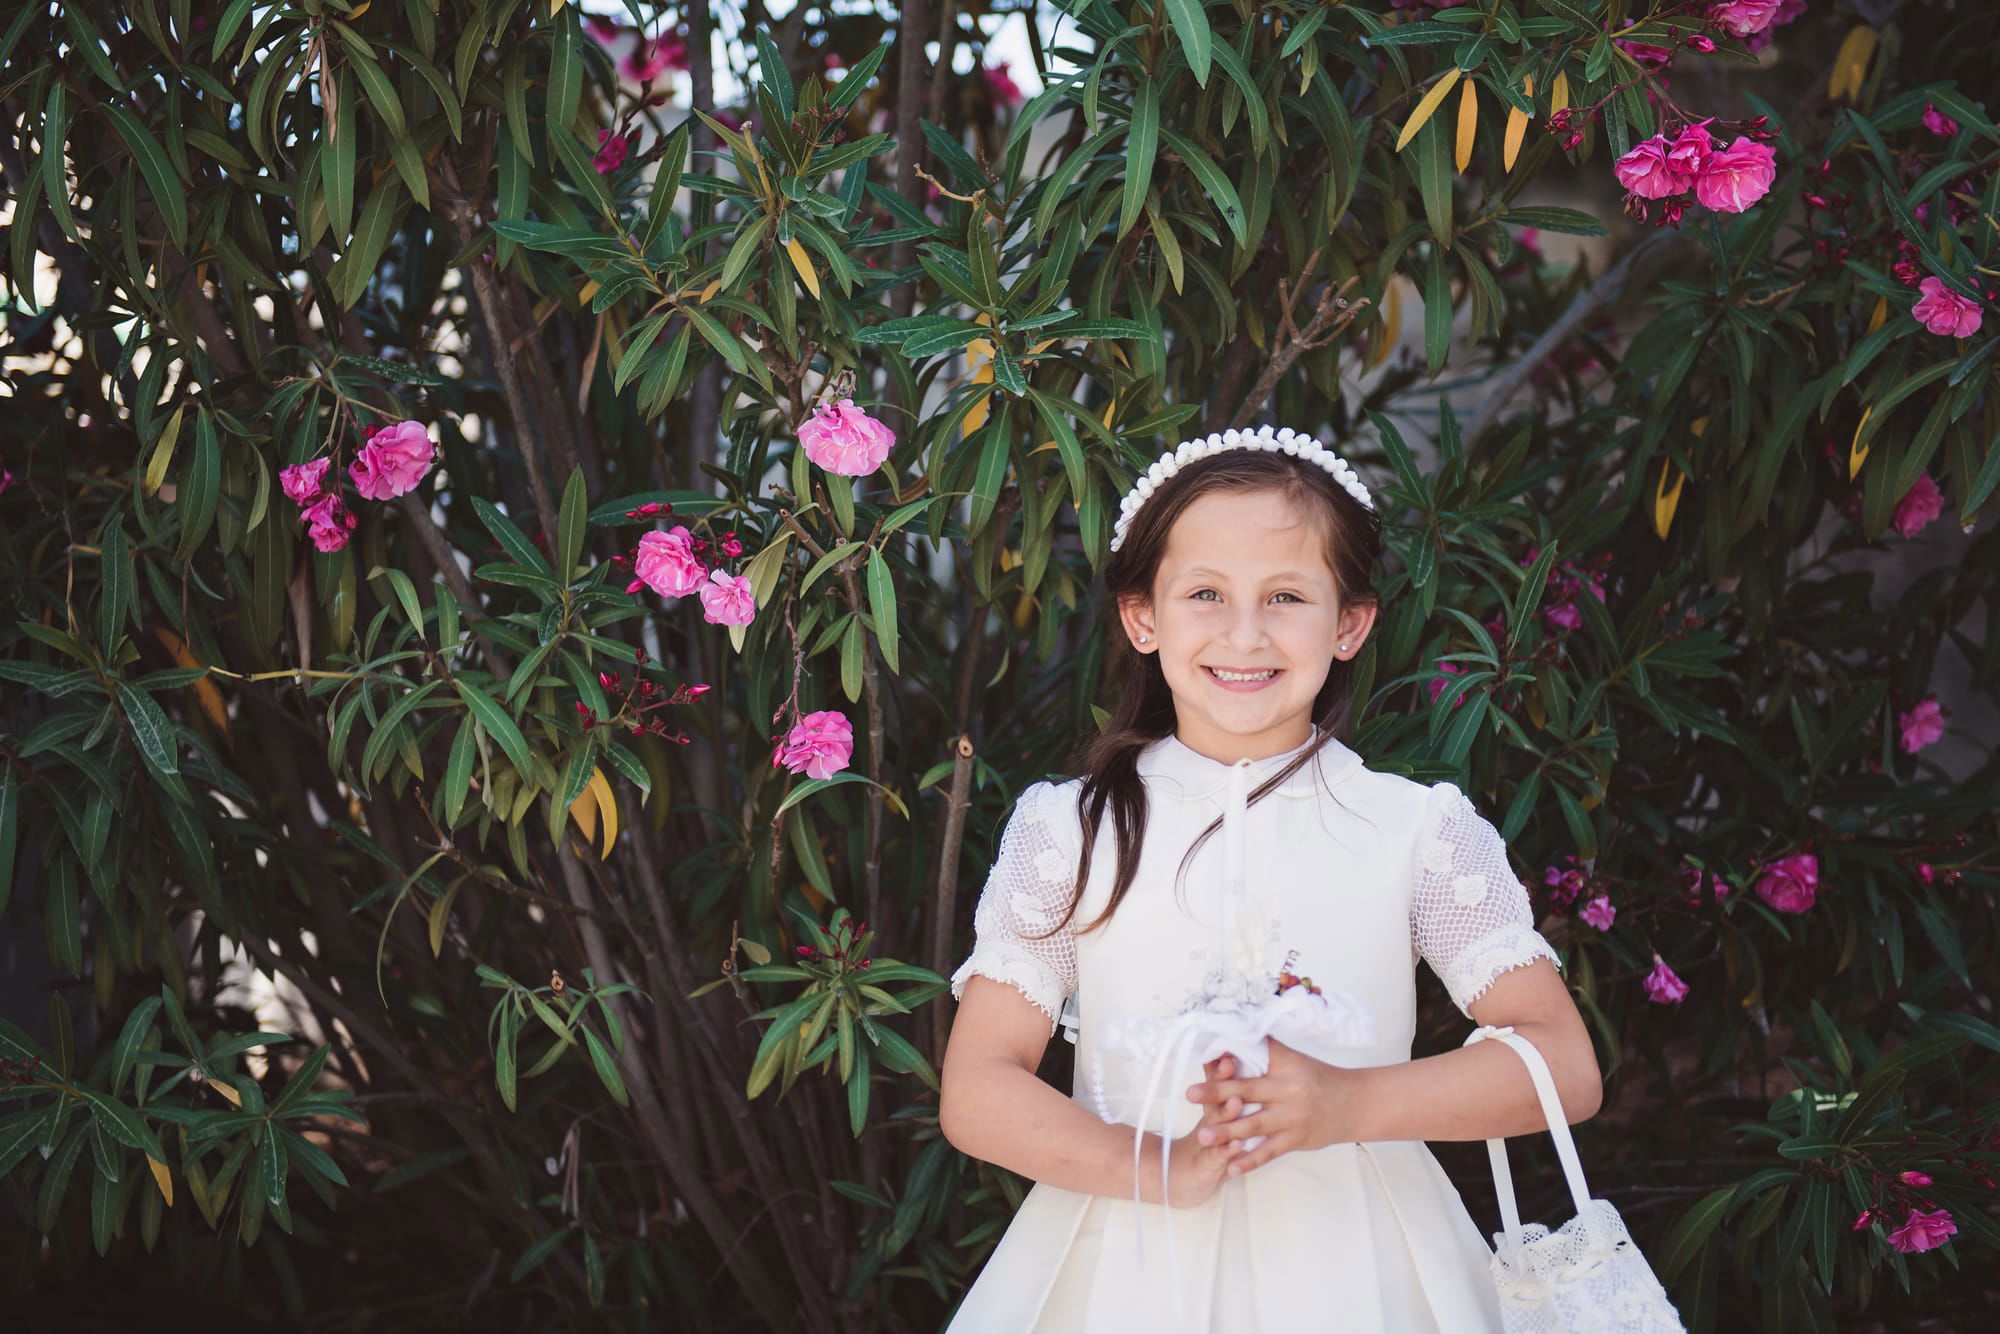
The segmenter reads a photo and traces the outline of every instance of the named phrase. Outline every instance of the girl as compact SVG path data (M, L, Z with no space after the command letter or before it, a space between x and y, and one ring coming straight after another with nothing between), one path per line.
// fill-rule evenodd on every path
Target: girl
M1354 660L1375 623L1379 517L1353 469L1309 437L1267 427L1192 440L1160 459L1125 499L1105 576L1128 647L1113 722L1086 747L1078 780L1030 785L1011 816L976 912L976 948L951 979L958 1006L942 1069L941 1129L961 1151L1037 1181L955 1316L951 1334L1186 1329L1252 1334L1305 1330L1392 1334L1476 1334L1501 1328L1484 1239L1424 1142L1527 1134L1547 1126L1519 1057L1495 1041L1411 1061L1419 956L1476 1024L1513 1027L1545 1055L1570 1122L1593 1115L1602 1091L1593 1048L1496 832L1452 783L1426 785L1370 769L1345 744ZM1307 1052L1271 1040L1267 1074L1243 1080L1228 1055L1207 1065L1205 1081L1146 1106L1156 1055L1119 1038L1200 1004L1248 929L1264 995L1295 984L1358 998L1373 1016L1369 1045ZM1078 1011L1076 1091L1066 1098L1035 1075L1066 998Z

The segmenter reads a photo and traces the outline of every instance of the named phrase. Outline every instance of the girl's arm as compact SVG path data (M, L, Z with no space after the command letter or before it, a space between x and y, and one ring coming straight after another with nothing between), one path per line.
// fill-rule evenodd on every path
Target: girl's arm
M1469 1140L1530 1134L1546 1129L1546 1120L1523 1058L1502 1043L1486 1042L1386 1067L1338 1071L1337 1124L1332 1141L1384 1139ZM1602 1103L1602 1080L1589 1031L1554 966L1545 959L1503 973L1470 1008L1478 1025L1509 1026L1533 1043L1549 1066L1567 1122L1574 1124L1595 1115Z
M1108 1123L1040 1079L1035 1073L1050 1036L1048 1016L1014 987L980 975L969 978L951 1028L941 1074L940 1126L947 1139L962 1152L1040 1182L1087 1195L1133 1196L1133 1128ZM1238 1146L1226 1141L1205 1149L1189 1135L1173 1145L1169 1177L1174 1205L1193 1205L1213 1193ZM1140 1159L1139 1192L1142 1201L1160 1203L1160 1136L1146 1132ZM1242 1105L1225 1096L1204 1112L1203 1126L1235 1114Z

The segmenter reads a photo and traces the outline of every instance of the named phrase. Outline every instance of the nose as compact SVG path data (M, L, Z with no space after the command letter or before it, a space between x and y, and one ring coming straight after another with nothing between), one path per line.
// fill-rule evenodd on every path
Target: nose
M1228 618L1225 628L1224 641L1231 649L1242 651L1251 651L1262 647L1269 642L1269 635L1262 606L1251 601L1238 606Z

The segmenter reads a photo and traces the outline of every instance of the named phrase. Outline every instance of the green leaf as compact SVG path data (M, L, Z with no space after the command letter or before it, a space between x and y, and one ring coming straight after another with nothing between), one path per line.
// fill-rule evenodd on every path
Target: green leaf
M1663 1283L1672 1283L1694 1258L1721 1223L1738 1188L1733 1184L1710 1192L1684 1214L1657 1255L1654 1266L1656 1273Z
M505 552L515 563L545 575L552 575L552 570L539 551L510 519L482 497L475 495L469 497L475 513Z
M1160 88L1157 80L1148 76L1142 78L1136 96L1127 138L1126 164L1117 237L1122 239L1141 214L1156 159L1160 124Z
M1206 86L1211 64L1212 33L1202 0L1165 0L1165 6L1172 28L1179 40L1191 71L1198 85Z
M459 676L453 680L453 686L484 729L497 740L518 772L524 775L533 772L533 757L525 737L509 713L481 689Z
M868 602L882 656L891 673L899 674L898 649L897 601L891 569L881 547L871 549L867 572Z
M570 1226L545 1236L533 1244L517 1259L509 1274L509 1282L518 1282L541 1265L574 1232L574 1226Z
M1247 244L1247 218L1237 190L1228 177L1208 154L1190 140L1163 125L1159 133L1169 149L1190 168L1223 218L1239 246ZM1323 16L1323 11L1315 10L1312 22Z
M139 749L148 766L158 775L174 775L178 773L178 759L172 726L164 712L148 693L120 679L117 685L118 698Z
M122 1028L115 1047L110 1087L111 1093L115 1098L132 1068L138 1053L152 1027L156 1015L162 1003L158 995L145 998L131 1013Z
M621 1106L629 1106L629 1095L611 1053L600 1039L587 1026L582 1031L589 1058L600 1080L615 1101Z
M77 1085L77 1091L89 1105L95 1122L109 1135L120 1143L148 1154L154 1158L164 1160L165 1152L155 1135L143 1122L136 1111L125 1104L87 1087Z
M220 448L213 417L204 407L196 416L196 446L176 493L176 508L180 513L181 530L175 558L178 564L187 564L207 535L215 513L221 481Z
M1576 209L1552 206L1517 207L1509 208L1502 216L1502 220L1512 225L1537 228L1537 230L1585 236L1603 236L1608 234L1606 228L1595 216Z
M105 112L128 149L146 184L176 246L185 249L187 242L187 192L179 181L165 152L146 126L133 111L115 102L103 103Z
M580 558L587 521L588 504L581 465L574 467L565 487L558 524L557 547L558 564L556 574L558 580L566 583L573 577Z

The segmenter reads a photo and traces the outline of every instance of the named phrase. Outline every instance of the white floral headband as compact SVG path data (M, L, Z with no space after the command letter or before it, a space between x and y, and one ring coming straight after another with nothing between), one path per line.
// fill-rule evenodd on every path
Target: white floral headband
M1330 473L1352 497L1371 512L1375 509L1369 492L1352 467L1343 458L1321 445L1315 438L1288 427L1276 428L1266 425L1250 430L1230 429L1201 438L1186 440L1154 462L1122 499L1109 550L1115 551L1121 547L1130 521L1156 489L1186 465L1231 449L1243 448L1282 452L1318 465Z

